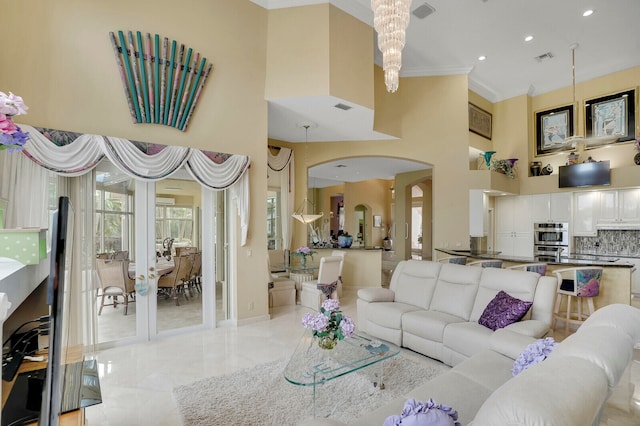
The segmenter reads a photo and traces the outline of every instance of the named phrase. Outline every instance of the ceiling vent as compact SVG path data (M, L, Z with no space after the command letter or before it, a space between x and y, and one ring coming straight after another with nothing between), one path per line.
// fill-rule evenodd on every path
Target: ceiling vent
M541 62L544 60L552 59L554 56L555 55L551 52L547 52L534 58L537 62Z
M344 110L346 111L351 109L352 107L348 105L341 103L339 103L333 106L339 109Z
M423 19L435 12L435 8L427 3L425 2L419 6L414 9L412 13L415 16L419 19Z

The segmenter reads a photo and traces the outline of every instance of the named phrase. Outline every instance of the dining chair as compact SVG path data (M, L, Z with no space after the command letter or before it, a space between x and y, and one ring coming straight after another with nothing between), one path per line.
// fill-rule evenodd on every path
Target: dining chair
M485 260L481 260L470 262L465 265L469 266L473 266L485 268L490 268L488 267L497 268L502 268L503 261L498 259L487 259Z
M536 272L542 276L546 275L547 267L547 263L526 263L524 264L514 265L504 268L507 269L511 269L522 270L532 272Z
M128 268L129 261L125 260L101 259L96 259L96 268L100 285L100 292L101 300L98 315L101 315L105 303L105 299L109 297L112 303L107 303L106 306L113 306L115 309L119 303L118 298L122 296L122 303L124 306L124 315L127 315L129 299L132 298L135 302L135 281L129 277Z
M174 260L174 269L168 274L163 276L158 279L158 292L175 300L176 306L179 306L179 293L182 293L188 302L188 297L185 291L185 286L188 282L189 275L192 268L192 262L189 256L176 256L172 259Z
M338 299L337 288L339 281L340 265L343 260L342 256L324 256L320 260L318 279L307 281L302 283L302 290L300 299L301 305L319 311L322 302L327 298L331 298Z
M111 255L111 259L118 260L124 260L129 259L129 251L116 251Z
M190 273L189 283L189 287L201 293L202 263L202 252L197 252L192 254L192 269Z
M177 247L175 248L176 256L180 256L197 253L198 251L197 247L187 246L183 246L185 247Z
M467 257L465 256L449 256L440 259L439 258L437 262L442 263L452 263L456 264L465 265L467 262Z

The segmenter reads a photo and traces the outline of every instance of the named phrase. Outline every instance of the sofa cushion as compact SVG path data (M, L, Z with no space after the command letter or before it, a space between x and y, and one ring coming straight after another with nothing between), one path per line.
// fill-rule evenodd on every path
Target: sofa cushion
M532 305L532 302L527 302L513 297L501 290L487 306L478 321L478 323L485 326L494 331L499 328L501 328L518 321L525 315Z
M491 268L481 268L482 274L473 309L469 318L472 321L477 322L488 304L497 294L501 290L516 298L526 301L533 301L538 281L540 277L537 273L514 270ZM530 315L526 315L523 319L529 319Z
M517 425L582 426L594 424L600 408L608 396L607 379L605 373L588 361L573 357L553 357L558 347L547 360L528 369L509 380L491 394L478 411L471 426Z
M495 330L490 337L490 349L498 353L515 360L526 347L535 341L533 337L517 332L512 331L507 328Z
M481 351L488 348L490 344L490 337L493 332L486 327L474 322L463 322L459 323L451 324L444 330L443 344L447 347L458 353L462 354L468 357L472 356Z
M401 261L394 271L390 285L390 289L395 292L395 301L402 303L414 305L424 309L428 309L431 302L438 277L442 264L417 260Z
M473 268L461 265L453 264L443 264L440 273L431 304L427 309L447 313L468 320L475 300L482 268Z
M436 342L442 342L445 328L450 324L455 323L460 323L465 322L462 318L452 315L435 311L416 310L405 314L402 319L402 327L403 331L412 334L416 336Z
M367 318L370 322L387 328L400 329L402 317L405 313L418 310L417 306L396 302L381 302L377 303L372 303L367 306Z

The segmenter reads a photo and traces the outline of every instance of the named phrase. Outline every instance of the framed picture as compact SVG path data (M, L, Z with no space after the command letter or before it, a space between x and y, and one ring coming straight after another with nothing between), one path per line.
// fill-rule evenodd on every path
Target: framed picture
M374 227L378 228L382 226L382 216L378 215L374 215L373 217L374 221Z
M566 142L566 138L573 136L574 123L573 112L573 105L569 105L538 112L535 114L536 126L536 156L572 149L570 142Z
M470 131L488 139L491 140L492 136L492 114L478 107L471 103L468 104L469 122L469 129Z
M612 143L623 142L635 139L635 90L631 89L626 91L585 101L585 133L587 138L603 138L612 137Z

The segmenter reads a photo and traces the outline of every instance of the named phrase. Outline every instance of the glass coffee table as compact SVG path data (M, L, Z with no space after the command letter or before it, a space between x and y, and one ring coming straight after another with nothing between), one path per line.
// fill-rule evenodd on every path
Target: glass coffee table
M334 349L329 350L321 349L312 335L311 330L306 330L284 371L284 376L287 381L295 385L313 387L313 416L316 417L316 386L360 370L375 364L379 369L379 383L372 383L384 390L383 377L383 361L397 355L400 351L399 347L391 343L370 337L363 333L357 331L352 337L339 341Z

